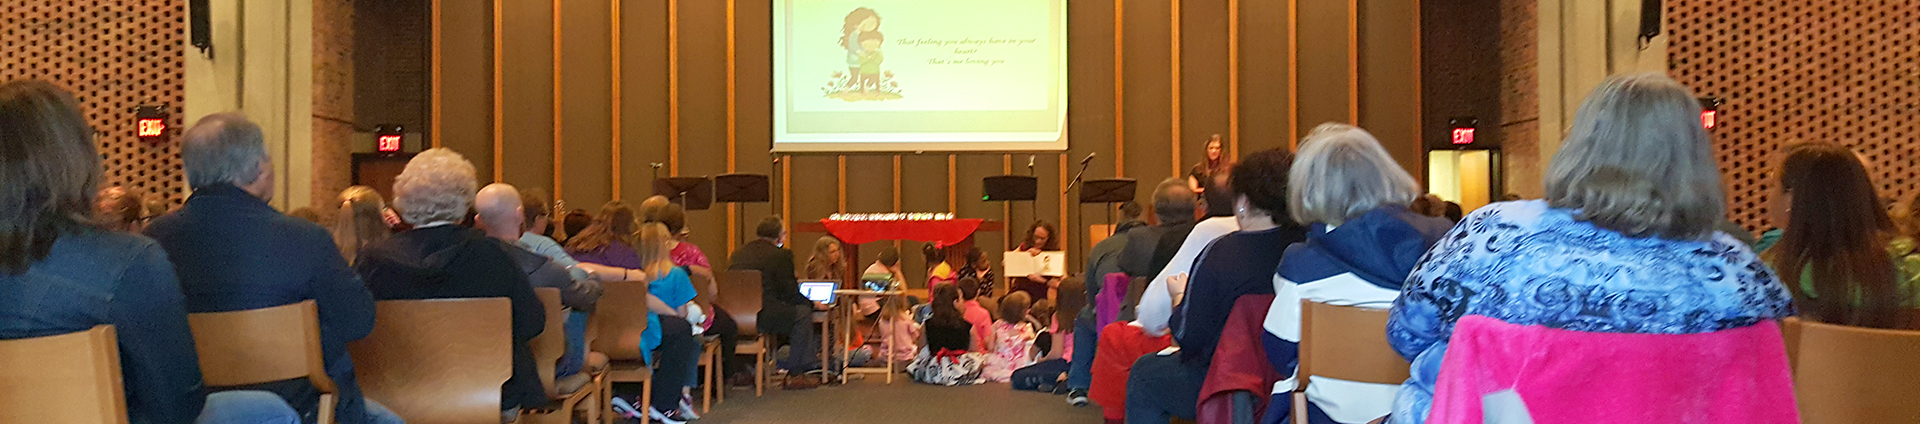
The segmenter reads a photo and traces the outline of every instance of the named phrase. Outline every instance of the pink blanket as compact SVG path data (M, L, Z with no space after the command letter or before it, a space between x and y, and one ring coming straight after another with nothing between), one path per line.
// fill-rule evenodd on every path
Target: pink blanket
M1127 296L1129 279L1124 273L1109 273L1103 277L1101 291L1094 300L1095 304L1096 318L1095 328L1104 328L1106 324L1111 323L1119 319L1119 312Z
M1428 423L1483 423L1483 416L1517 412L1522 404L1534 423L1798 423L1798 416L1781 333L1773 321L1712 333L1676 335L1652 334L1590 333L1511 324L1481 316L1466 316L1459 321L1444 358ZM1483 410L1483 404L1507 406Z

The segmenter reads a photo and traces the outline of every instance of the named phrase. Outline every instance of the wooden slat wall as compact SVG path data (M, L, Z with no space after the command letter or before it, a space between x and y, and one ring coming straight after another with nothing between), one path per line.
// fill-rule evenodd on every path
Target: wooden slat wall
M899 181L895 181L894 154L848 154L843 180L837 155L795 155L781 168L792 172L774 176L776 204L745 205L733 225L736 245L763 216L789 211L796 220L816 220L840 209L841 187L850 212L947 211L949 192L958 216L1008 220L1015 239L1033 219L1074 221L1060 228L1069 244L1086 239L1079 229L1106 219L1100 207L1062 208L1061 175L1073 176L1080 159L1094 152L1087 178L1136 177L1142 200L1158 180L1173 176L1204 156L1203 144L1210 134L1233 134L1228 125L1238 122L1240 153L1285 145L1322 120L1353 121L1355 82L1387 77L1406 80L1380 87L1417 87L1417 72L1385 65L1418 63L1410 51L1409 28L1370 38L1348 33L1353 12L1408 15L1369 17L1367 21L1417 23L1417 6L1388 5L1389 1L1069 0L1070 148L1067 152L1019 154L954 153L950 179L946 153L900 154ZM620 0L620 92L612 91L611 4L600 1L565 1L559 21L561 89L559 170L568 207L594 211L612 196L612 160L620 160L620 198L632 202L650 195L651 163L678 163L681 175L717 175L728 171L766 174L775 171L770 154L771 0ZM502 173L508 183L550 189L554 179L554 19L550 2L505 1L503 23ZM437 103L442 105L446 144L473 159L484 175L492 175L492 78L488 69L448 68ZM491 64L492 15L444 9L441 54L445 62ZM1004 173L1026 174L1029 155L1042 182L1037 204L1017 203L1008 208L979 201L981 178ZM724 266L730 223L722 206L689 216L695 240L718 266ZM1416 107L1387 105L1362 122L1417 127ZM1391 132L1395 138L1383 140L1403 162L1421 163L1414 135ZM1350 41L1379 59L1356 76ZM902 243L910 275L923 270L916 243ZM1014 242L998 233L980 235L978 245L989 251ZM817 234L795 234L790 244L803 259ZM619 157L612 159L611 132L617 123L621 135ZM1292 10L1312 20L1298 22L1297 37L1290 23ZM621 107L619 120L612 119L609 106L617 94ZM732 42L732 91L728 89L729 37ZM883 245L863 249L863 261L872 259ZM475 124L472 135L456 131ZM1172 65L1179 62L1178 89Z

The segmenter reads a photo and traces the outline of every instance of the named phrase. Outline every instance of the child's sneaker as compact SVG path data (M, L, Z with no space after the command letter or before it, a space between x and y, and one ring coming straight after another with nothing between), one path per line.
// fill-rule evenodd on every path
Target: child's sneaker
M696 421L701 419L701 416L696 413L692 405L692 397L689 395L683 395L678 408L678 411L683 418L689 421Z
M1078 407L1087 405L1089 401L1086 390L1082 389L1073 389L1068 391L1067 396L1067 404Z
M637 420L641 418L640 414L629 402L622 398L615 396L611 401L615 415L623 417Z
M649 407L649 416L652 420L666 424L685 424L689 421L681 414L679 410L670 411L664 413L656 409Z

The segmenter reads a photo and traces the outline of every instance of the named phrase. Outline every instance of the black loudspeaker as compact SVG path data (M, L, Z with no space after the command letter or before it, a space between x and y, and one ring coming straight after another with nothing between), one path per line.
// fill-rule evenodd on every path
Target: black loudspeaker
M712 206L714 190L713 180L705 177L668 177L653 180L654 195L664 196L673 201L681 203L686 210L707 210Z
M1098 179L1085 181L1080 190L1079 203L1119 203L1135 200L1137 182L1133 178L1117 178L1115 179Z
M1639 35L1640 39L1645 40L1653 38L1661 34L1661 22L1664 15L1663 0L1642 0L1639 30Z
M770 201L770 184L768 175L750 174L725 174L714 177L714 200L723 203L753 203Z
M1004 175L983 178L983 201L1031 201L1037 199L1037 178L1032 176Z
M205 53L210 51L213 45L212 38L212 31L210 19L210 9L209 0L189 0L190 22L190 44Z

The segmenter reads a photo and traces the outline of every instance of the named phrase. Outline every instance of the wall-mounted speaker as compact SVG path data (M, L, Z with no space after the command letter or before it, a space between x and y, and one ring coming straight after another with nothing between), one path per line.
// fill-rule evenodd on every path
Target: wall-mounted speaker
M211 58L213 44L209 0L189 0L190 26L190 44Z

